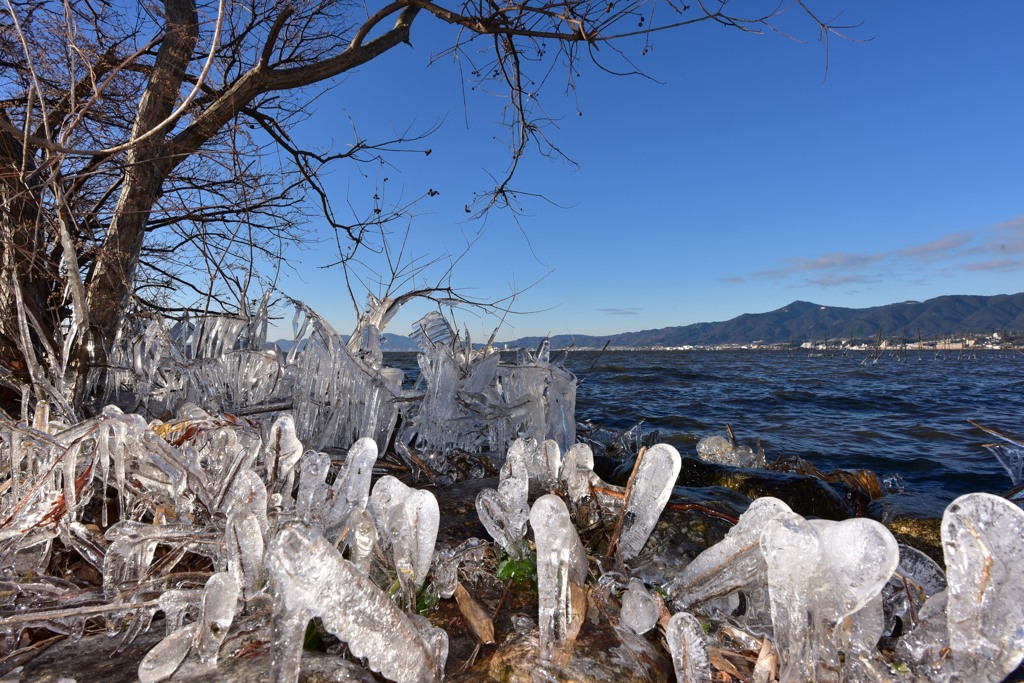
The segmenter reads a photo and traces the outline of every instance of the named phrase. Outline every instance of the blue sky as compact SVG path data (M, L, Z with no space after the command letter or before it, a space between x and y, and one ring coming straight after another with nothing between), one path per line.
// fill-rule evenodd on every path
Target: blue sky
M454 266L452 284L471 296L492 301L529 286L513 307L532 314L509 316L498 339L551 333L605 334L728 319L745 312L771 311L799 298L830 306L861 307L948 294L992 294L1024 291L1024 44L1017 33L1024 22L1024 3L899 3L872 1L812 4L861 27L847 31L861 42L831 41L828 59L813 27L790 16L783 22L803 43L776 34L748 35L709 24L656 35L646 55L637 42L622 49L650 78L613 76L589 65L581 67L575 96L566 93L564 74L552 77L539 99L555 122L547 134L574 163L533 153L521 163L514 186L545 198L525 200L517 224L507 212L494 212L484 221L469 221L464 206L506 165L501 99L463 86L458 63L437 54L452 42L452 29L427 20L413 27L412 47L403 47L351 74L315 102L296 136L305 143L344 149L354 134L373 140L401 131L437 130L379 167L336 166L327 183L343 218L349 205L364 214L374 193L385 202L405 203L434 189L440 194L417 202L413 218L394 227L398 242L407 227L406 254L425 261L472 247ZM294 273L285 274L280 288L321 312L343 333L353 326L352 306L340 272L319 267L335 258L334 239L315 222L321 242L288 253ZM497 319L464 310L458 318L476 340L489 335ZM387 331L403 335L425 309L415 308L398 316ZM379 269L382 262L368 254L365 273ZM447 260L424 273L436 279Z

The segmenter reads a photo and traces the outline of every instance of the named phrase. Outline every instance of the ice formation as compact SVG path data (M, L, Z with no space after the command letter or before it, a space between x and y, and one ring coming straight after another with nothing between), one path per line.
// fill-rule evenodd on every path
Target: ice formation
M649 448L639 459L627 490L621 534L618 545L622 559L627 560L637 556L647 541L669 499L681 466L679 451L667 444L657 444Z
M704 637L704 631L699 621L693 615L686 612L678 612L670 618L666 631L666 640L671 655L677 683L693 683L711 680L710 663L707 647Z
M705 461L737 467L762 468L766 465L763 449L755 450L746 445L735 445L732 440L717 435L701 438L696 447L698 456Z
M1012 437L990 428L969 420L972 425L999 439L1004 443L983 444L996 458L1007 472L1010 477L1012 486L1015 488L1024 483L1024 441Z
M215 573L209 579L203 592L199 621L179 628L171 633L150 650L139 665L138 674L141 683L154 683L171 677L190 653L194 652L202 664L207 667L215 667L219 649L226 636L234 618L239 597L239 588L233 573Z
M401 683L424 683L441 680L444 663L437 656L447 651L447 646L439 647L438 634L430 632L428 641L413 622L374 584L350 562L342 558L321 535L308 527L297 523L291 523L282 527L268 548L267 563L274 599L273 632L274 680L282 682L298 680L303 635L309 620L319 616L325 628L347 644L353 655L365 659L370 668L391 680Z
M737 591L746 592L749 612L756 617L758 601L764 599L764 586L768 588L773 639L782 659L781 680L837 680L842 650L848 671L877 670L874 647L883 633L884 622L881 593L899 563L898 545L888 530L872 520L854 519L839 522L803 519L777 499L763 498L756 500L723 541L700 554L672 584L678 606L690 608Z
M510 556L520 559L526 554L525 536L529 512L528 500L529 492L529 470L526 459L528 450L536 448L536 441L521 439L512 444L500 473L498 489L483 489L476 497L476 507L479 518L491 537Z
M907 658L919 674L938 680L1000 681L1020 664L1024 656L1024 604L1020 599L1024 586L1024 571L1019 560L1023 544L1021 531L1024 527L1024 511L1003 498L983 493L973 493L958 498L947 508L942 521L942 535L948 589L929 598L919 616L920 624L901 644L897 654ZM946 657L944 645L948 645L949 653Z
M529 512L527 503L528 493L528 481L513 477L500 482L497 490L485 489L478 494L476 500L476 509L483 525L493 539L509 556L519 559L526 554L525 535Z
M561 656L572 644L579 632L586 612L586 599L583 587L587 573L587 557L563 500L555 495L547 494L537 499L530 511L530 521L537 547L537 565L540 639L541 657L549 661Z
M620 616L621 622L636 633L642 635L652 629L658 622L660 615L660 608L658 602L649 593L643 583L637 579L631 579L627 589L622 596Z
M265 450L265 460L270 482L269 490L273 493L291 492L294 484L295 470L297 464L304 451L303 445L296 435L295 424L291 415L283 414L275 420L270 429Z
M386 539L385 546L390 547L394 564L398 572L398 576L410 600L414 602L416 592L422 587L430 568L440 522L440 514L436 498L427 490L410 488L394 477L387 475L378 479L368 500L369 510L377 530L378 538Z
M438 312L432 312L415 324L413 337L421 347L419 362L423 390L422 399L404 414L404 423L398 441L427 450L504 453L516 437L529 437L541 442L551 438L563 452L575 442L575 408L576 378L544 353L522 354L515 363L504 363L495 349L489 346L476 350L469 339L462 340Z
M589 445L582 443L576 443L571 446L565 454L560 471L560 476L570 500L577 505L591 494L591 486L599 482L597 475L593 472L594 462L593 451Z
M66 427L40 402L30 425L0 418L0 646L10 653L33 628L79 638L100 623L127 645L162 612L164 637L139 664L140 681L160 681L195 668L215 677L226 638L247 635L272 644L274 679L288 682L298 677L304 630L314 616L371 668L396 681L440 681L447 656L447 634L422 616L406 613L432 572L434 594L456 601L482 641L490 640L488 614L459 583L493 571L492 544L473 538L433 556L441 516L434 495L383 475L370 490L378 446L391 443L414 471L423 463L439 486L458 476L446 452L489 453L501 479L477 498L478 515L497 545L517 560L528 559L527 520L536 544L541 658L556 663L569 655L585 616L588 558L568 510L614 508L624 496L619 551L625 561L639 554L674 485L680 461L671 446L654 445L643 454L625 494L599 481L590 447L575 443L575 378L552 359L547 344L506 364L497 353L460 339L439 315L420 321L422 384L413 392L402 388L400 373L384 366L379 341L386 302L373 302L348 343L307 307L296 303L295 344L288 352L264 349L266 319L194 318L167 330L156 318L138 326L115 356L114 374L156 421L107 406L90 419ZM667 586L675 613L664 634L679 680L708 680L709 656L701 623L774 647L782 663L781 679L903 681L889 666L906 666L921 680L999 681L1024 658L1021 545L1024 511L998 497L975 493L953 502L941 523L947 573L917 550L897 546L889 533L873 522L805 520L774 498L756 499L723 541L700 554ZM621 624L638 633L647 632L661 616L658 603L637 578L605 571L622 590ZM762 454L719 437L698 444L700 455L747 467L763 464ZM95 583L51 574L60 552L78 558ZM1010 439L993 449L1018 484L1021 458ZM559 491L571 505L548 493L528 507L531 481L535 490ZM881 637L897 649L891 662L876 649ZM529 631L533 623L514 615L517 632ZM338 449L349 449L339 470ZM67 407L55 399L55 415Z
M343 466L337 474L331 489L333 502L325 520L325 530L328 538L335 538L344 526L351 511L358 507L366 507L370 492L372 469L377 460L378 454L377 444L371 439L361 438L354 443L349 450Z
M263 563L264 537L257 516L245 507L233 512L227 521L225 543L228 569L233 572L245 600L252 599L262 589L264 582L264 567Z
M765 557L775 642L782 659L781 680L830 680L840 668L840 648L845 646L848 662L853 651L871 652L882 634L883 621L880 594L899 562L898 545L890 532L878 522L861 518L837 522L825 520L806 520L798 518L769 520L761 533L760 546ZM858 615L861 621L856 628L843 632L844 621L870 604L874 604L870 615Z

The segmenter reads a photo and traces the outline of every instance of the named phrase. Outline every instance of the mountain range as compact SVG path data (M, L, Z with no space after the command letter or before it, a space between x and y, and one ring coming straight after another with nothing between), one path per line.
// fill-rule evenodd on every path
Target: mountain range
M1024 333L1024 292L1011 295L978 296L970 295L951 295L938 297L921 302L910 301L860 309L827 306L803 301L796 301L779 309L764 313L744 314L727 321L702 323L602 336L574 335L551 336L551 348L600 348L609 340L612 347L661 347L762 343L797 343L835 339L875 339L879 334L887 339L926 340L966 334ZM525 337L509 343L509 347L535 348L541 342L541 337Z

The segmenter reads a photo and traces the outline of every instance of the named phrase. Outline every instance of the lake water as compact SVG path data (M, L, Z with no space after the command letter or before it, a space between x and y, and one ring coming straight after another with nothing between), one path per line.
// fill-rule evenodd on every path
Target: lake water
M628 429L643 419L643 433L658 431L660 440L673 444L684 454L694 454L696 442L705 435L723 434L728 423L741 443L761 442L770 460L782 455L806 458L822 469L837 467L901 474L909 491L932 492L945 502L970 491L1006 492L1011 486L1008 474L982 445L993 439L967 423L968 418L1012 435L1024 436L1024 356L1016 352L981 352L970 354L905 351L902 359L886 355L875 363L865 363L866 353L833 355L800 351L571 352L565 364L579 379L576 418L614 429Z

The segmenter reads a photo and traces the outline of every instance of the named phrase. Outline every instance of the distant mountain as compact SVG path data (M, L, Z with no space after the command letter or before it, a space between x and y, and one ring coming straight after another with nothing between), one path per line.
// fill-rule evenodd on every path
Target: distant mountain
M608 339L613 347L677 346L761 343L797 343L835 339L873 339L880 333L887 339L905 337L909 341L934 339L963 333L1024 332L1024 293L990 296L956 295L938 297L921 302L911 301L861 309L830 307L800 300L768 313L745 314L724 322L698 323L690 325L616 334L611 336L557 335L551 338L552 348L584 347L601 348ZM509 346L536 347L541 337L528 337L509 342Z

